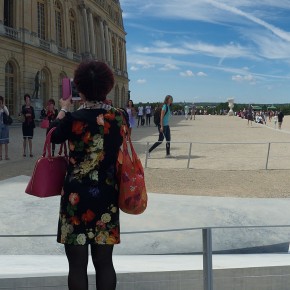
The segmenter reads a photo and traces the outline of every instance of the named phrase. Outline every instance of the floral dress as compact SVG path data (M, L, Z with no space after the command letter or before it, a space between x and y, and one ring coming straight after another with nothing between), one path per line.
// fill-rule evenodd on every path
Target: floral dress
M122 117L119 111L107 105L103 105L100 109L81 109L72 113L67 113L65 117L61 120L57 120L51 125L57 127L52 136L52 143L61 143L68 139L69 151L69 164L63 190L61 197L57 240L59 243L76 245L97 244L118 244L120 240L119 213L118 202L118 189L116 177L116 162L119 149L122 143L122 138L120 132L122 121Z

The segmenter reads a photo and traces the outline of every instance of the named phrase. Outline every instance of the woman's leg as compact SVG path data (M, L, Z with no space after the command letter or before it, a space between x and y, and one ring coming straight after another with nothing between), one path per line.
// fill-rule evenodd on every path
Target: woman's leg
M5 146L5 159L8 160L9 159L8 154L8 143L6 143ZM2 150L1 151L2 153ZM2 155L2 154L1 153L1 155Z
M31 158L32 156L32 140L30 137L28 140L29 144L30 156Z
M88 264L88 246L86 245L82 246L80 245L65 245L65 250L69 265L68 284L69 290L87 290L88 288L87 266Z
M166 154L167 156L170 155L170 143L171 139L170 128L169 126L164 126L164 135L166 139L167 143L166 141Z
M160 125L158 125L159 136L158 141L153 144L149 150L149 153L153 151L156 147L160 145L164 139L164 135L161 131L160 133Z
M23 154L24 158L26 155L26 148L27 144L26 139L28 138L24 137L23 142Z
M0 160L2 160L2 144L0 144Z
M97 290L115 290L116 288L116 273L113 264L112 257L113 249L113 245L91 245L91 250L92 260L95 268L96 274L96 286Z

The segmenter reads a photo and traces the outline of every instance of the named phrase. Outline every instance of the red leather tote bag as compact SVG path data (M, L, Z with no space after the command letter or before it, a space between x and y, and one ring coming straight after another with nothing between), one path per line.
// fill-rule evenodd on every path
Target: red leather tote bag
M68 161L67 150L66 143L61 144L58 156L51 156L51 135L55 128L52 128L47 135L46 138L43 150L43 155L38 159L36 163L30 180L25 191L28 194L43 198L58 195L60 196L63 185L67 169ZM62 155L62 150L64 150L64 155Z

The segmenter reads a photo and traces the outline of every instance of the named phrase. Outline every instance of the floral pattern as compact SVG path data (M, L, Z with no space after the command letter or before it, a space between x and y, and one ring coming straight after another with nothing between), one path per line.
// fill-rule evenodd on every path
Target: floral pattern
M93 244L116 244L120 242L118 195L119 194L116 175L116 161L119 149L122 143L122 138L120 132L122 122L122 118L119 111L111 107L107 110L102 108L90 110L82 109L68 115L63 119L52 124L57 127L52 136L52 142L60 143L68 139L69 155L69 165L61 198L58 232L58 242L66 244L80 245Z

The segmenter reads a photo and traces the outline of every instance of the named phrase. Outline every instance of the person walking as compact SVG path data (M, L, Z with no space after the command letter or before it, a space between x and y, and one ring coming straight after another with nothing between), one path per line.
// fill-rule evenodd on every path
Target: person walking
M49 124L55 120L58 114L58 110L55 107L55 103L54 99L49 99L47 105L47 107L41 111L41 117L48 120L49 122ZM55 152L55 144L53 143L51 144L52 152L52 156L54 156ZM46 133L48 133L48 128Z
M132 100L129 100L127 104L127 106L126 110L128 115L129 121L129 133L131 137L132 130L135 126L136 115L136 111Z
M167 95L165 98L164 103L161 110L160 120L160 124L157 125L158 129L159 135L158 141L153 144L148 151L150 155L150 153L163 142L165 136L166 142L166 157L169 158L171 157L170 150L170 145L171 137L170 130L169 121L171 114L171 106L173 101L173 97L171 95Z
M23 143L23 157L26 157L27 142L27 140L29 145L30 157L33 157L32 150L32 141L34 133L35 123L34 121L35 117L34 109L31 105L31 98L29 94L25 94L24 97L25 104L22 107L21 113L25 118L24 122L22 123Z
M52 133L51 142L58 144L68 141L69 147L69 162L61 199L58 228L57 242L64 244L65 250L69 265L68 286L70 290L88 290L88 279L87 272L89 245L96 276L96 289L101 290L116 290L116 275L112 259L113 247L120 242L120 233L118 199L119 195L118 184L116 172L116 163L119 150L122 144L121 128L122 124L122 112L105 103L106 97L114 85L114 76L108 65L101 61L87 60L79 64L74 74L74 80L76 87L83 102L83 107L74 112L69 113L71 98L60 100L61 107L56 120L50 125L57 128Z
M283 121L284 115L282 111L280 110L278 114L278 129L282 129L281 128Z
M138 128L140 123L142 126L142 121L144 113L144 108L141 103L139 103L138 112L138 122L137 126Z
M147 104L145 108L146 116L146 125L149 126L150 126L151 114L151 107L148 101Z
M4 99L1 95L0 98L0 161L2 161L2 145L4 145L5 159L5 160L9 160L8 153L9 135L9 130L8 125L4 123L4 115L5 113L8 117L9 116L9 112L7 107L6 107L4 103Z

